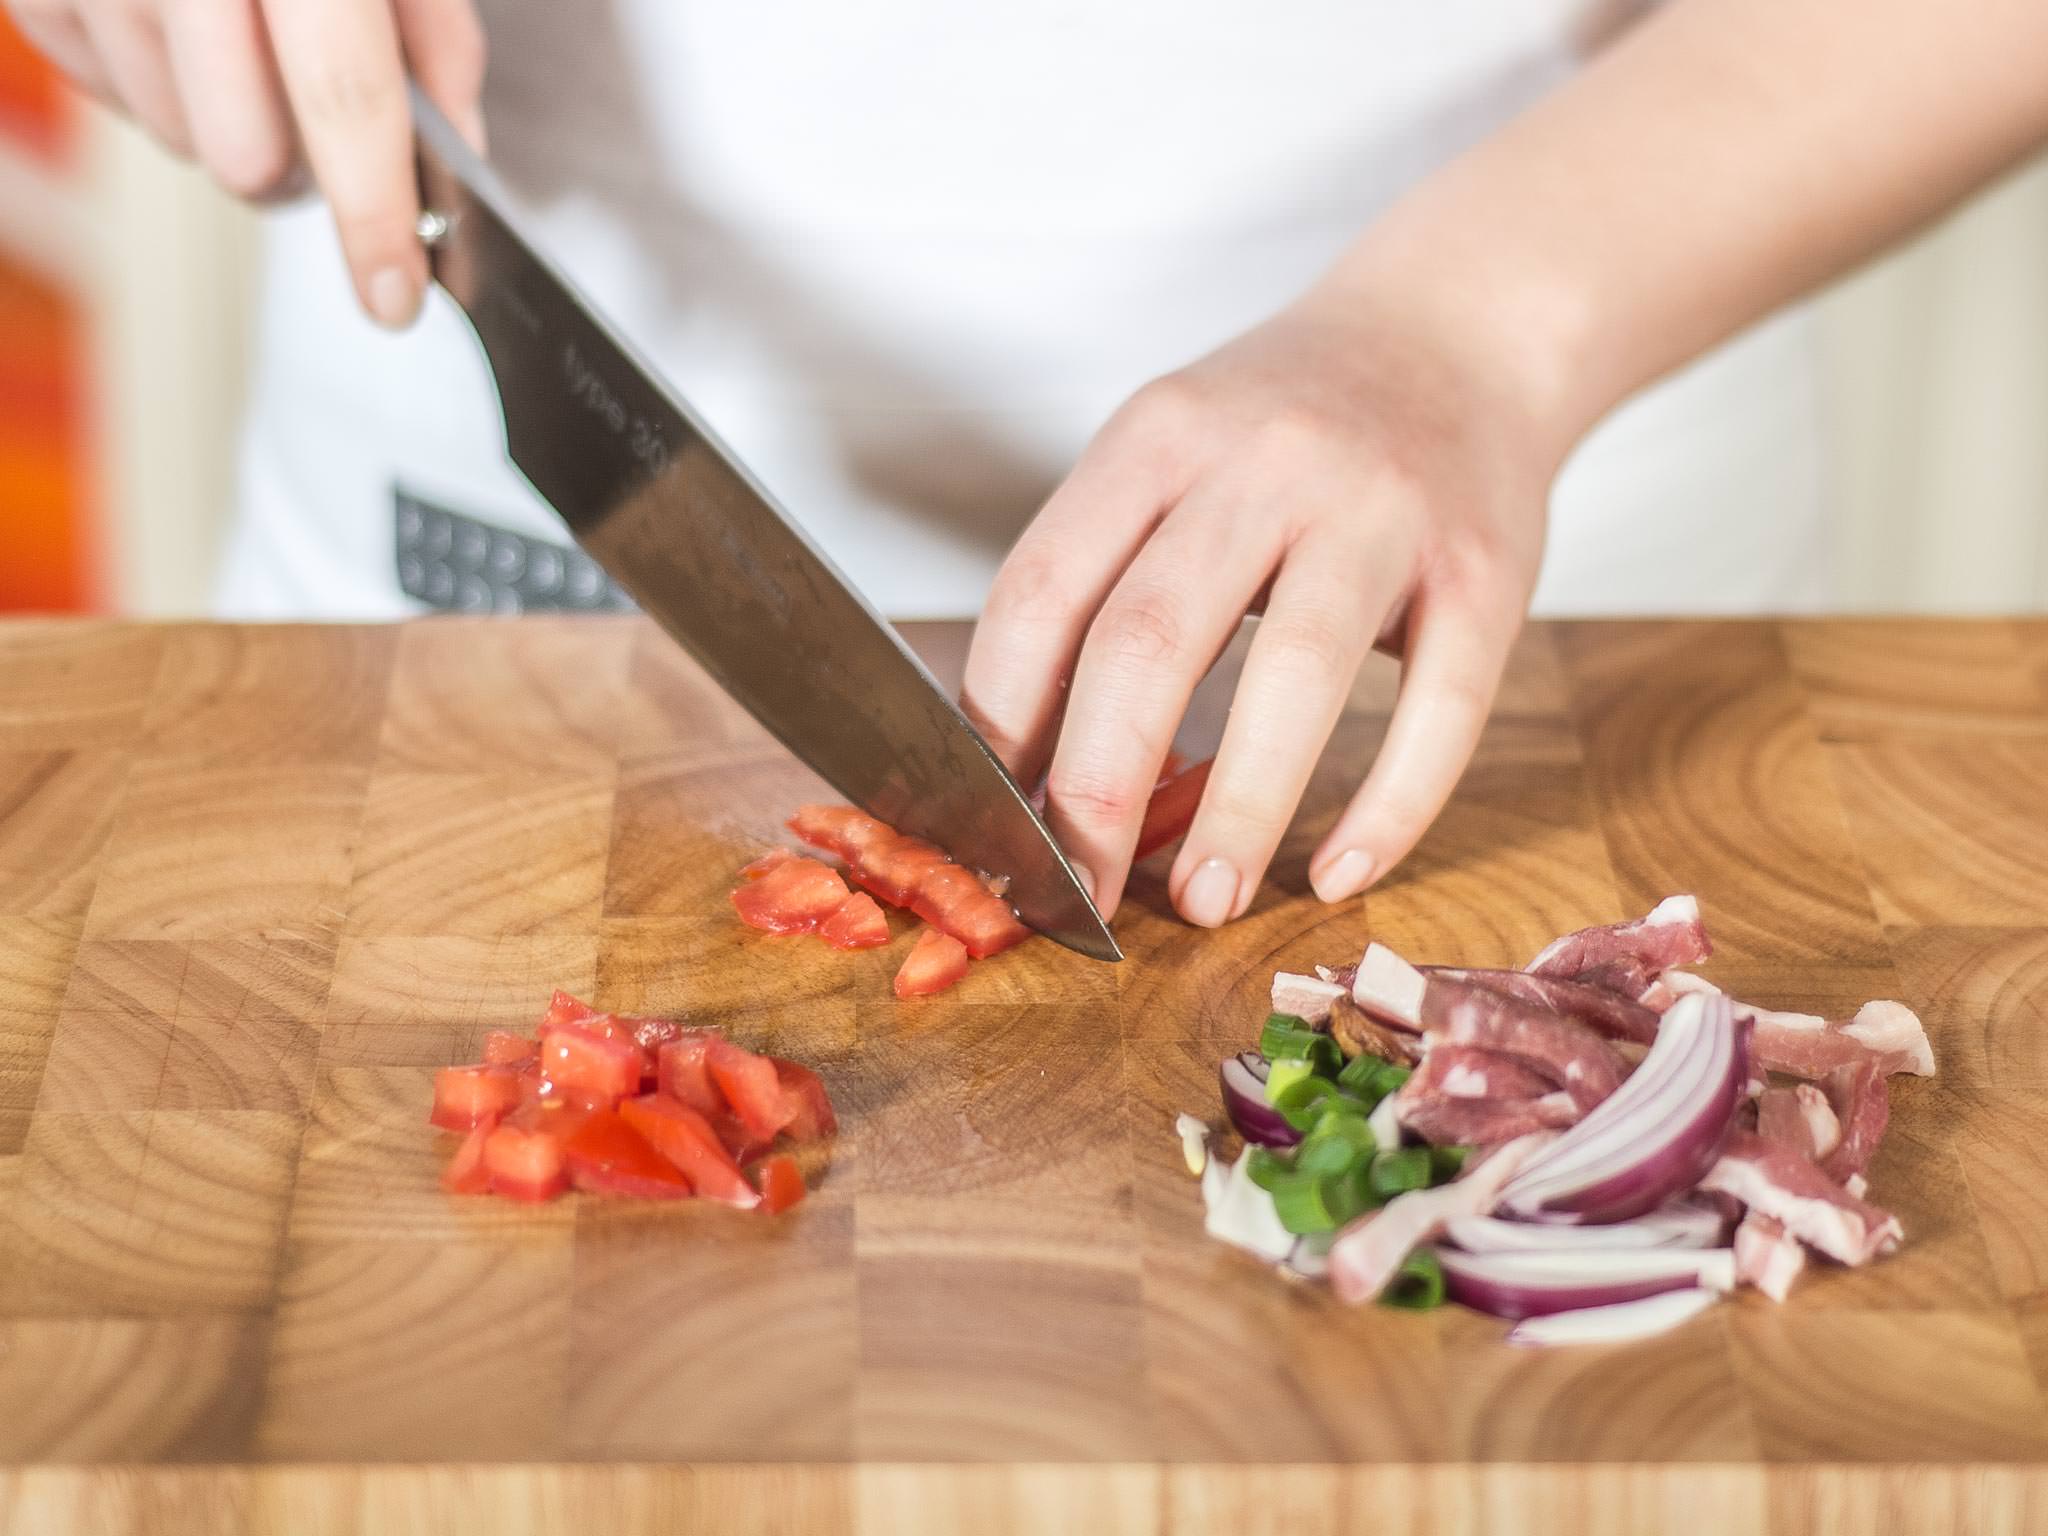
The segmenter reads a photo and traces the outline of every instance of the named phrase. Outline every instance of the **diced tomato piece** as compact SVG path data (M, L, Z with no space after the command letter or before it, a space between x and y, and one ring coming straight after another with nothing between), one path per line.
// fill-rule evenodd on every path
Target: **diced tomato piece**
M735 1162L743 1167L751 1161L767 1151L774 1143L774 1136L764 1137L755 1133L737 1115L729 1112L707 1117L707 1121L722 1145Z
M854 879L883 900L901 908L908 905L929 873L947 862L939 849L920 839L899 836L872 844L850 868Z
M436 1073L430 1123L448 1130L468 1130L512 1110L519 1101L518 1071L508 1066L483 1064L440 1068Z
M491 1179L484 1157L485 1145L498 1123L497 1116L476 1125L467 1134L441 1176L441 1185L447 1192L457 1194L481 1194L490 1191Z
M598 1016L599 1011L582 1002L564 991L556 990L552 995L549 1007L540 1026L543 1030L552 1025L583 1022Z
M758 879L798 856L786 847L775 846L741 868L739 872L742 879L750 881Z
M795 1159L787 1154L778 1154L764 1159L754 1169L762 1199L762 1207L768 1214L779 1214L799 1204L806 1195L805 1181Z
M928 927L923 931L894 979L893 987L896 995L904 999L935 994L952 986L966 974L969 963L968 951L960 941L936 928Z
M1192 824L1211 770L1213 760L1204 760L1160 785L1153 794L1146 810L1133 858L1142 858L1182 837Z
M620 1022L629 1029L631 1037L646 1055L646 1072L652 1072L659 1047L666 1042L679 1038L689 1032L689 1027L675 1020L648 1017L620 1016Z
M702 1115L722 1114L727 1110L726 1100L709 1073L709 1054L713 1035L708 1032L697 1032L662 1045L659 1052L658 1090Z
M838 1127L835 1113L821 1079L807 1067L784 1058L769 1058L774 1064L780 1085L785 1095L794 1105L794 1112L783 1128L785 1134L799 1142L810 1142L835 1135Z
M579 1023L544 1027L539 1061L541 1072L555 1089L612 1103L638 1092L646 1058L631 1037L617 1038Z
M562 1136L554 1126L536 1122L532 1116L570 1116L572 1111L523 1111L493 1127L483 1146L483 1158L493 1192L517 1199L537 1202L551 1199L568 1187Z
M1006 902L992 896L985 895L957 905L936 925L962 942L972 958L986 958L1030 938L1032 932L1016 915Z
M943 863L926 872L910 902L911 910L928 922L941 925L955 908L969 902L992 899L986 889L972 872L957 864Z
M678 1198L691 1194L693 1186L683 1171L649 1144L617 1111L602 1111L585 1117L564 1142L563 1151L570 1180L575 1187L588 1192L658 1198Z
M796 1109L785 1099L774 1063L767 1058L747 1051L719 1037L710 1043L708 1061L711 1075L735 1115L755 1138L767 1143L788 1123Z
M613 1094L580 1086L570 1087L550 1080L537 1059L519 1070L519 1109L590 1111L613 1107L617 1101Z
M618 1111L625 1122L686 1176L700 1196L747 1209L757 1205L759 1198L704 1117L696 1111L663 1094L650 1094L627 1100Z
M537 1056L538 1046L533 1039L508 1031L492 1030L487 1033L484 1042L484 1062L493 1065L521 1065Z
M837 948L851 950L885 946L890 941L890 932L885 914L872 896L863 891L848 896L819 927L818 934L825 942Z
M839 874L816 860L794 857L759 879L733 890L731 900L745 923L773 933L808 932L829 916L850 893Z

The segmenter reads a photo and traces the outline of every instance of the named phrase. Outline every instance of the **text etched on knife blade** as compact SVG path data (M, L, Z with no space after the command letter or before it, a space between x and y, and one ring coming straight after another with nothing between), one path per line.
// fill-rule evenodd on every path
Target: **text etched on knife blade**
M625 435L629 452L650 476L658 476L669 469L671 454L657 427L644 417L628 408L584 357L574 340L563 343L562 359L564 375L572 397L615 434Z

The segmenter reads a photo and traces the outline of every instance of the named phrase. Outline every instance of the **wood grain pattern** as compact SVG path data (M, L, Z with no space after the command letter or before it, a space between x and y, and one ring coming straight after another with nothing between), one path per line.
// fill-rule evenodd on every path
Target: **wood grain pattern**
M1334 1533L2031 1530L2048 1518L2048 626L2026 622L1566 624L1526 632L1470 773L1417 855L1360 902L1327 909L1307 894L1305 861L1383 737L1395 679L1371 665L1252 912L1221 936L1171 918L1161 856L1139 870L1117 929L1132 959L1110 969L1036 943L986 965L937 1003L897 1006L887 986L907 940L858 956L740 930L723 906L732 874L819 785L645 624L605 619L336 629L0 625L0 1532L584 1530ZM1899 1083L1875 1187L1908 1224L1905 1253L1858 1273L1816 1267L1784 1308L1744 1299L1645 1347L1523 1355L1473 1315L1349 1312L1208 1242L1170 1125L1178 1110L1213 1111L1217 1057L1251 1038L1273 969L1349 959L1372 934L1424 959L1518 965L1558 931L1627 913L1679 888L1699 891L1721 948L1710 974L1756 1001L1829 1012L1897 994L1924 1012L1944 1075ZM434 1067L473 1056L486 1029L527 1024L556 984L619 1008L682 1015L819 1066L845 1125L801 1214L772 1223L713 1208L451 1201L435 1183L446 1147L422 1122ZM959 635L925 633L942 671Z

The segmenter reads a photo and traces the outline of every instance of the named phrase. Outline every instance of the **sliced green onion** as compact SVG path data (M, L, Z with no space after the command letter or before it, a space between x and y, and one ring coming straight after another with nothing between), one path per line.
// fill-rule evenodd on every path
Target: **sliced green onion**
M1298 1059L1283 1059L1271 1062L1265 1086L1267 1101L1277 1106L1282 1095L1298 1083L1315 1076L1311 1062Z
M1417 1310L1427 1310L1439 1306L1445 1298L1445 1282L1442 1269L1435 1255L1427 1250L1417 1250L1405 1261L1380 1298L1382 1305Z
M1299 1171L1326 1177L1347 1174L1375 1149L1373 1137L1363 1118L1356 1115L1324 1112L1297 1151L1294 1166Z
M1294 1129L1305 1133L1311 1130L1327 1108L1342 1097L1332 1080L1310 1074L1298 1078L1277 1093L1272 1092L1270 1076L1268 1086L1269 1100Z
M1290 1232L1301 1235L1334 1231L1342 1219L1329 1198L1334 1193L1337 1181L1296 1172L1279 1181L1271 1190L1275 1211L1281 1224Z
M1361 1055L1347 1063L1338 1076L1339 1083L1374 1104L1404 1083L1410 1074L1410 1069L1375 1057Z
M1423 1147L1413 1147L1379 1153L1371 1160L1369 1182L1374 1193L1382 1200L1390 1199L1397 1194L1429 1187L1432 1169L1430 1149Z
M1246 1173L1253 1184L1270 1192L1279 1180L1291 1174L1293 1165L1289 1155L1264 1146L1253 1146L1251 1150Z
M1260 1036L1259 1051L1270 1063L1291 1060L1308 1060L1318 1071L1334 1076L1342 1061L1341 1053L1331 1036L1282 1015L1270 1016Z
M1447 1146L1431 1148L1431 1163L1434 1183L1449 1182L1461 1173L1473 1149L1465 1146Z

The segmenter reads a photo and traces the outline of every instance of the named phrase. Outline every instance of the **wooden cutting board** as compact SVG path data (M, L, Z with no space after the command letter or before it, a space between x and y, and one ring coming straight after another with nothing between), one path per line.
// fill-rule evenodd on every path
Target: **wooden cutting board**
M1417 855L1362 903L1327 908L1305 893L1304 860L1381 737L1392 679L1370 672L1274 874L1245 921L1212 935L1168 916L1162 859L1142 872L1117 923L1129 963L1101 967L1039 942L987 964L940 1002L897 1006L887 984L903 948L852 956L741 930L724 901L734 873L819 786L653 633L634 621L442 622L383 628L0 626L0 1464L0 1529L450 1531L481 1510L494 1532L627 1530L1394 1532L2020 1531L2048 1520L2048 625L2013 623L1582 623L1529 631L1471 773ZM1783 1308L1748 1295L1666 1339L1627 1349L1513 1353L1487 1318L1344 1309L1207 1241L1171 1125L1177 1110L1216 1115L1215 1063L1253 1040L1271 971L1354 958L1370 933L1418 960L1515 965L1563 930L1636 913L1674 890L1699 892L1720 952L1708 971L1753 1001L1825 1012L1899 995L1926 1015L1942 1075L1900 1082L1873 1193L1903 1216L1909 1247L1865 1272L1813 1271ZM472 1057L487 1027L528 1027L556 985L619 1009L685 1015L820 1067L847 1126L814 1197L791 1219L572 1198L539 1210L442 1196L434 1182L447 1147L423 1122L434 1066Z

